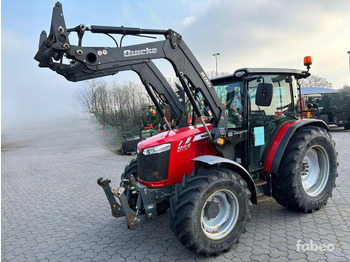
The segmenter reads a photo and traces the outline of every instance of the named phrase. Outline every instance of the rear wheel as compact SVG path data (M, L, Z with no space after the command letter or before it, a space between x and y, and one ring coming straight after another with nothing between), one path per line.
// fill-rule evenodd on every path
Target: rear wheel
M345 130L350 129L350 121L347 121L344 126L344 128Z
M210 255L216 255L222 252L229 250L232 245L238 242L240 236L245 230L245 225L249 218L250 194L245 181L236 173L226 168L211 168L199 170L196 174L189 176L185 175L182 183L176 185L175 194L170 200L170 207L169 216L171 229L182 244L199 254Z
M326 204L329 197L331 197L335 183L337 166L335 144L332 140L330 135L325 129L317 127L303 127L296 131L289 143L282 158L277 174L273 178L273 196L279 204L292 209L300 210L306 212L312 212Z

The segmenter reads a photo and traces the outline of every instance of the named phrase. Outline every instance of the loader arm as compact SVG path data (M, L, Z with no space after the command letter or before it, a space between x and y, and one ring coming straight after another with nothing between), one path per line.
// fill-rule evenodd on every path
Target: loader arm
M170 29L166 30L132 28L124 27L95 26L87 27L81 25L70 29L66 29L61 3L57 2L54 6L49 36L44 30L40 36L39 49L35 57L41 67L48 67L59 74L63 75L68 81L80 81L115 74L121 71L132 70L138 74L154 102L157 100L153 91L165 99L174 111L179 120L185 110L178 98L158 69L151 60L156 59L166 59L171 63L197 116L201 118L202 115L194 97L199 93L203 96L205 105L209 107L214 120L211 134L205 125L206 130L213 141L226 135L227 123L227 113L214 89L211 82L195 57L182 39L181 35ZM86 31L93 33L131 35L163 35L165 40L121 47L87 47L81 46L83 36ZM78 45L72 45L69 41L69 32L77 32L79 40ZM155 103L158 110L163 118L164 114L159 104ZM63 63L63 56L71 61L67 64Z

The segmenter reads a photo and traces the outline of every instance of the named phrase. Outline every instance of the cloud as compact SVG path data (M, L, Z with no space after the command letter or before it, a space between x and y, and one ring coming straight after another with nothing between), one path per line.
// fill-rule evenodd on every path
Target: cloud
M191 24L195 21L195 17L191 16L187 17L182 21L182 23L185 27L186 26L190 25Z
M210 17L210 12L212 8L216 6L220 6L222 2L221 0L204 0L200 1L196 0L198 1L182 1L182 3L189 12L191 15L186 17L182 22L182 25L185 27L189 26L195 22L199 19L205 17Z
M2 44L1 48L3 53L7 53L11 52L18 51L19 48L23 48L24 47L20 44L24 42L24 41L20 39L20 38L16 32L11 30L2 30L1 42Z
M210 70L215 68L215 61L211 55L214 51L221 53L218 62L219 71L232 72L239 67L268 67L303 68L302 60L305 55L309 55L313 57L314 64L311 69L311 73L319 75L326 78L333 83L335 88L341 88L344 83L349 83L348 59L346 52L350 50L349 31L350 18L347 13L350 7L350 2L335 2L331 5L327 1L309 2L304 3L301 9L299 1L284 2L280 1L254 1L254 5L241 1L223 1L219 3L215 1L207 1L197 4L197 9L203 5L205 11L195 9L192 1L189 5L191 11L186 17L194 17L195 21L184 28L182 34L185 40L206 71Z

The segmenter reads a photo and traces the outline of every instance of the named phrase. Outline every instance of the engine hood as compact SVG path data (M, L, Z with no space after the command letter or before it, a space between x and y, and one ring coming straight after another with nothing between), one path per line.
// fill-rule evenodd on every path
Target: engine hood
M184 127L163 132L138 143L138 153L142 153L145 148L148 148L156 146L167 143L171 143L184 139L188 139L204 133L203 135L206 135L204 126L187 126L189 127ZM211 130L213 125L209 124L211 125L207 125L208 129Z

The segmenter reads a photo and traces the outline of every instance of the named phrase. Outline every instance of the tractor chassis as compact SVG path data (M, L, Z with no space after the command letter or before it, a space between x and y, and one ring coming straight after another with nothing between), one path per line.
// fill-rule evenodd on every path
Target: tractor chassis
M126 216L127 224L128 229L134 230L142 224L150 220L158 215L157 208L156 210L157 204L174 194L174 186L158 188L149 188L137 182L131 174L128 179L128 183L123 183L118 189L111 188L109 179L98 178L97 182L103 189L111 208L112 214L115 218ZM135 192L137 195L137 199L136 206L132 208L129 203L130 196ZM119 199L119 204L117 199Z

